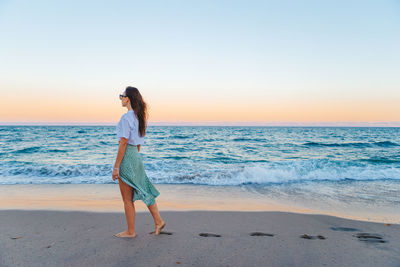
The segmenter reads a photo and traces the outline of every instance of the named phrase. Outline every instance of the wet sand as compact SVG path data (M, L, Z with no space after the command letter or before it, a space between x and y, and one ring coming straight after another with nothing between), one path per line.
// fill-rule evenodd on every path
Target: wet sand
M351 219L375 222L394 223L400 224L400 210L385 210L385 207L375 208L357 205L357 203L349 203L327 202L327 200L310 200L303 202L297 198L290 201L280 198L275 198L267 194L261 194L247 187L229 186L221 186L161 184L155 184L156 188L160 191L160 196L156 199L162 211L184 211L203 210L226 211L280 211L310 214L322 214ZM9 209L42 210L85 211L110 212L124 212L118 184L58 184L28 185L17 184L15 185L0 185L0 210ZM147 208L142 201L135 201L136 211L147 211Z
M54 184L32 185L0 185L0 209L36 209L59 210L103 211L108 212L123 211L120 192L118 184ZM252 193L244 191L240 188L236 187L222 187L190 185L173 185L155 184L156 188L160 191L160 196L156 198L162 210L258 210L269 210L303 212L312 212L312 210L303 208L298 208L282 204L267 198L262 201L255 201L256 199ZM142 201L135 201L136 210L143 211L147 211L147 208Z

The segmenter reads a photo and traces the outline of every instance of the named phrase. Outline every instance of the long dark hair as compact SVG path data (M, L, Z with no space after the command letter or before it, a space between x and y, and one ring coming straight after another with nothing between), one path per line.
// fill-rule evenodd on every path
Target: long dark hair
M147 109L147 105L144 101L138 89L134 87L128 86L125 91L126 94L130 100L131 106L133 109L135 114L137 115L139 123L139 130L140 136L145 136L146 133L147 123L148 114Z

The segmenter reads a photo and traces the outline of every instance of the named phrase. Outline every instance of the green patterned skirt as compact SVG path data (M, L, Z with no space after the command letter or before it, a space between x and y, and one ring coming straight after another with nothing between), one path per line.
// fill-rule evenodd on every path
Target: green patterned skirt
M133 189L133 202L140 199L147 205L151 205L155 203L155 199L160 193L153 185L148 178L145 171L141 156L138 151L137 146L133 145L127 144L125 154L121 162L119 171L119 175L123 182L134 188Z

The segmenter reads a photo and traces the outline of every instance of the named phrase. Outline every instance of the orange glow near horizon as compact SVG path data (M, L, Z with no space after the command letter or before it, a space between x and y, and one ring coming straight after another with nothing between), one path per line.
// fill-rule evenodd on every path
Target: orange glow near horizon
M243 122L250 121L255 122L277 122L281 121L300 122L360 121L364 122L377 121L400 121L400 106L395 100L389 101L370 100L356 103L349 101L338 100L326 101L285 100L277 101L259 101L255 100L244 102L238 105L232 101L218 102L195 101L157 102L148 100L149 122L165 121L172 122L178 121L182 122L186 121L195 122L210 121ZM122 114L126 112L126 108L121 106L118 101L107 101L103 99L93 101L66 99L62 101L29 101L25 99L19 100L17 108L15 104L17 100L7 99L0 107L0 121L5 122L11 121L16 122L75 122L110 123L117 122Z

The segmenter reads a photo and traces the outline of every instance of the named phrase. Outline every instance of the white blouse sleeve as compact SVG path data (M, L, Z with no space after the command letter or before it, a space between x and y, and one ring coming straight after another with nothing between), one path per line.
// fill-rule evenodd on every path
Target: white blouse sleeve
M126 117L124 117L122 118L121 119L120 132L119 136L124 138L129 139L131 131L129 123Z

